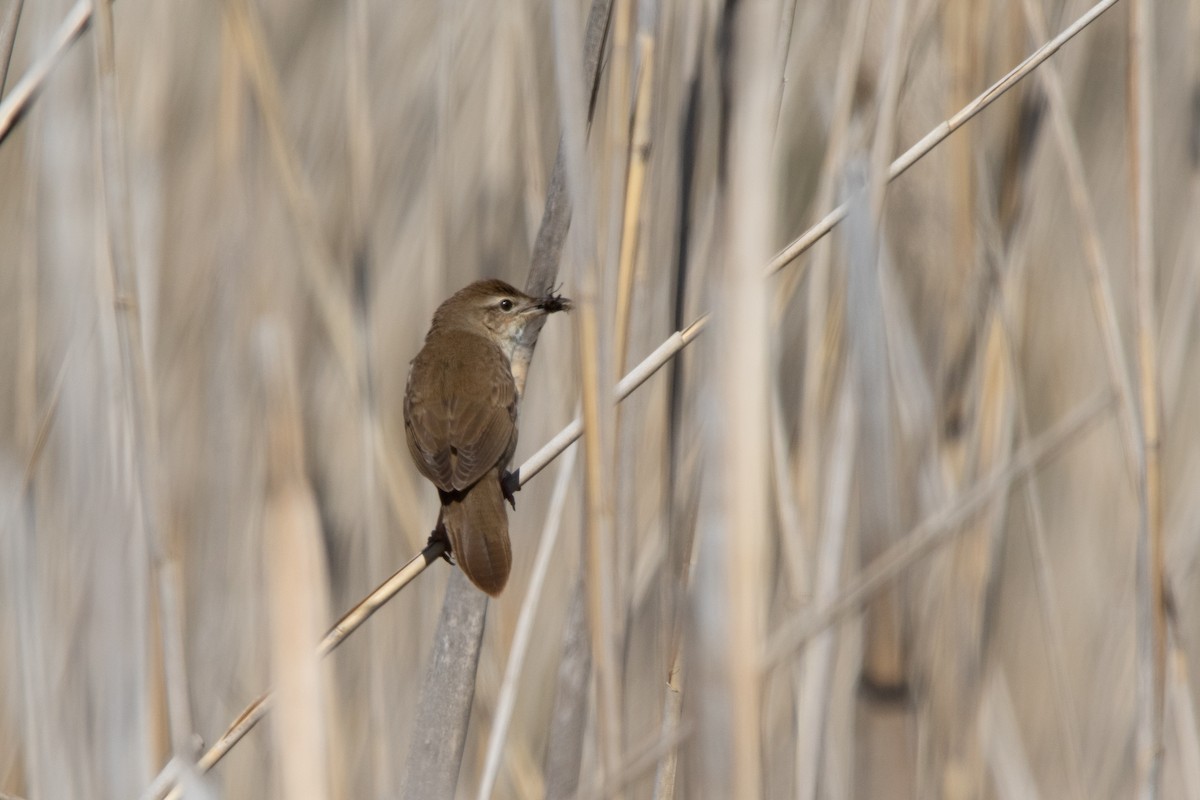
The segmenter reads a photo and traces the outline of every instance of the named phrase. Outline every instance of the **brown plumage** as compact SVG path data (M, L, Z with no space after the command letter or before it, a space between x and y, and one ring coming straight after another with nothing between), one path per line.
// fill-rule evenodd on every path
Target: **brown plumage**
M499 280L478 281L457 292L437 309L423 347L411 364L404 406L405 428L409 451L419 471L437 487L442 505L437 534L443 533L459 566L475 585L492 596L498 594L505 586L512 562L502 481L517 445L519 396L510 365L525 327L533 318L571 307L568 300L552 295L536 299Z

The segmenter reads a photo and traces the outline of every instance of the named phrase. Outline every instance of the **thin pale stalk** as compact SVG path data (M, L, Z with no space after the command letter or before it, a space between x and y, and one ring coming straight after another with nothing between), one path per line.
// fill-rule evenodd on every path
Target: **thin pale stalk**
M41 90L51 71L62 59L67 51L86 29L91 21L93 12L93 0L78 0L52 36L48 49L38 57L0 104L0 145L4 142Z
M1039 79L1046 93L1054 136L1066 174L1068 192L1079 229L1093 309L1100 329L1110 383L1121 401L1119 421L1123 437L1123 450L1127 472L1132 480L1137 480L1140 445L1138 439L1134 390L1118 323L1109 267L1101 242L1095 208L1087 184L1082 155L1058 69L1053 63L1047 63L1039 72ZM1035 0L1021 0L1030 34L1039 39L1045 36L1045 24L1041 8Z
M559 535L568 492L574 473L576 451L572 451L561 466L556 480L526 594L523 600L497 700L487 747L483 773L477 794L478 800L486 800L492 796L500 769L503 752L514 710L520 679L533 635L535 621L542 599L543 591Z
M780 390L777 379L771 393L770 416L770 433L771 483L775 500L774 504L780 527L779 541L783 571L793 599L802 602L810 600L812 591L808 565L810 560L803 537L805 527L801 519L801 506L796 495L795 477L789 450L788 429L781 403Z
M795 27L797 0L782 0L780 6L779 21L775 51L775 64L774 73L778 78L773 105L773 116L770 126L773 139L777 140L779 124L782 114L782 109L786 93L788 61Z
M321 641L318 651L321 656L328 655L380 608L388 602L428 566L446 553L445 543L438 541L430 544L340 618ZM683 331L677 332L650 354L617 385L615 393L618 402L623 400L696 338L705 329L708 319L706 314ZM198 761L199 770L207 772L226 755L268 711L269 692L262 695L245 708L221 736ZM578 417L527 460L516 472L520 486L524 485L583 435L583 420Z
M549 738L542 762L546 800L570 800L577 792L583 770L584 741L593 739L594 726L587 725L590 714L588 685L592 676L591 657L586 621L585 596L581 573L571 586L564 625L561 655L557 665L553 704L548 729Z
M697 603L698 624L708 628L701 636L700 650L716 682L712 688L727 696L729 729L721 731L721 710L702 716L700 728L708 752L731 751L731 774L720 775L720 764L709 763L701 773L716 780L707 790L749 800L763 795L762 683L757 664L763 644L767 600L763 577L767 568L769 407L771 392L769 310L766 282L761 279L760 265L767 256L775 207L770 157L772 130L771 48L773 20L767 3L727 7L722 24L728 27L731 45L722 68L729 113L719 224L722 232L722 262L715 288L720 309L713 322L720 328L712 340L714 396L720 419L709 423L713 455L721 464L713 477L720 482L708 542L698 556L716 582L711 603Z
M668 678L664 693L663 730L664 736L675 738L674 733L679 730L681 723L684 664L682 646L674 646L672 654L672 660L668 670ZM675 796L678 762L678 747L670 747L658 762L655 780L654 800L672 800Z
M609 189L609 214L608 259L617 276L617 298L615 310L614 336L615 350L613 369L620 375L627 344L629 309L632 297L632 278L633 256L636 251L636 228L642 188L632 183L636 153L632 147L630 120L630 76L633 72L634 48L630 47L634 0L614 0L614 8L610 31L609 76L607 105L608 127L606 136ZM634 90L635 117L644 96L648 101L649 87L644 81L645 69ZM604 274L612 275L613 271L605 270Z
M948 160L949 186L946 197L950 204L952 249L949 255L958 270L973 272L976 264L975 237L975 213L976 198L973 163L974 147L972 130L968 130L946 143L944 157ZM971 23L980 17L987 18L989 14L988 4L972 0L951 0L943 5L941 54L948 79L946 112L959 107L971 98L970 91L975 87L976 71L975 66L979 61L971 34Z
M172 750L181 758L188 755L187 739L191 729L185 666L181 655L184 637L166 569L167 550L160 522L160 494L157 478L160 468L156 399L142 329L140 298L134 252L132 208L119 112L119 98L115 59L115 44L111 0L101 0L96 10L95 57L98 77L97 92L100 133L101 180L103 187L103 218L106 225L106 244L114 296L112 310L120 347L125 433L130 444L135 493L132 504L138 517L136 532L148 558L147 571L157 592L159 630L164 647L165 663L156 665L166 681L167 711Z
M1029 525L1028 533L1035 590L1038 597L1038 608L1045 632L1048 666L1059 723L1062 727L1060 739L1066 754L1064 759L1068 786L1074 800L1081 800L1085 798L1079 735L1074 705L1071 699L1072 686L1066 665L1067 648L1057 588L1048 547L1039 479L1032 474L1027 481L1024 496ZM1029 440L1031 434L1026 406L1022 399L1025 395L1020 384L1020 371L1015 359L1017 337L1014 332L1021 329L1014 307L1020 295L1016 288L1022 269L1011 268L1000 306L1008 342L1009 369L1015 379L1014 394L1016 401L1016 431L1021 440Z
M1140 395L1141 476L1139 489L1140 509L1140 532L1136 548L1137 634L1137 760L1139 797L1148 800L1159 797L1161 786L1166 637L1163 585L1163 545L1160 446L1160 403L1158 365L1155 255L1154 248L1152 91L1154 42L1152 4L1146 0L1131 0L1129 34L1129 120L1134 272L1136 355Z
M986 683L978 726L998 800L1036 800L1040 797L1028 757L1028 750L1023 741L1003 666L995 666Z
M617 770L606 783L589 791L582 791L577 796L577 800L596 800L618 796L628 785L655 766L693 733L693 726L685 721L673 728L664 731L656 737L635 748L622 758Z
M871 0L855 0L850 9L840 48L832 107L832 118L827 137L828 143L824 157L814 205L818 210L833 204L849 145L849 131L855 105L855 92L867 30ZM833 249L826 243L815 251L812 262L813 279L809 294L806 341L810 350L804 361L805 386L815 386L813 372L824 363L821 359L814 360L814 353L824 350L814 343L825 341L825 323L828 303L829 265ZM801 270L785 274L773 305L773 317L776 322L781 318L803 276ZM805 433L802 448L808 451L820 442L813 423L812 399L819 398L820 393L805 393L802 421ZM807 466L812 460L810 451L804 461Z
M868 188L870 218L849 235L849 265L846 294L846 327L856 373L854 379L861 397L859 422L862 434L858 445L871 455L860 459L860 543L862 560L872 558L897 536L896 501L900 494L898 462L899 443L893 411L893 388L888 369L889 347L881 281L886 256L881 245L887 184L887 166L894 151L900 93L905 72L903 65L908 47L909 0L893 1L887 28L882 83L878 99L879 111L869 155ZM900 596L893 590L880 595L865 614L863 679L882 686L901 685L906 662Z
M0 24L0 93L5 86L16 35L24 0L10 0L6 13Z
M329 743L337 734L330 726L329 685L321 665L321 654L312 648L320 635L320 625L328 618L329 590L318 509L305 473L302 423L294 357L290 342L277 327L266 327L260 340L259 369L264 378L265 408L266 493L263 514L263 571L268 631L267 642L271 676L276 687L277 711L272 720L273 759L282 797L292 800L330 798L332 790Z
M1028 518L1027 542L1030 546L1034 589L1038 598L1038 612L1042 621L1051 686L1055 688L1052 696L1061 730L1060 739L1065 755L1063 759L1070 796L1076 800L1084 800L1087 795L1080 751L1080 737L1072 695L1072 682L1067 672L1067 641L1062 622L1062 605L1058 599L1058 585L1052 569L1049 549L1046 545L1046 525L1043 513L1042 491L1037 475L1031 475L1025 484L1025 508ZM1019 349L1017 331L1024 330L1026 305L1024 288L1027 282L1028 256L1025 252L1010 255L1002 287L1000 311L1008 343L1009 371L1014 380L1015 416L1016 434L1021 441L1028 441L1032 436L1025 399L1027 393L1021 383L1021 369L1016 359ZM1020 249L1029 239L1025 236L1019 239Z
M1160 371L1163 420L1172 420L1181 395L1181 388L1187 384L1188 373L1184 366L1194 343L1191 333L1200 299L1200 228L1192 225L1183 233L1173 268L1170 272L1173 276L1164 293L1164 303L1160 328ZM1187 204L1194 216L1200 210L1200 171L1193 176Z
M636 89L633 133L626 186L618 270L615 331L615 367L618 372L624 370L629 338L629 325L636 257L639 239L643 190L651 143L651 108L653 81L654 40L646 33L638 36L638 49L641 68Z
M326 656L427 567L446 552L445 543L438 541L429 544L422 552L415 556L388 579L346 613L321 640L318 650L320 656ZM263 718L269 709L271 695L269 691L256 699L245 708L197 762L197 767L203 772L208 772ZM174 787L168 797L175 798L180 797L178 787Z
M348 292L335 279L332 266L335 260L321 234L322 229L314 191L302 169L299 155L285 128L284 105L277 72L271 63L261 22L253 5L246 0L225 0L223 7L236 50L248 77L268 138L270 153L287 203L300 261L301 273L330 341L343 375L351 387L357 386L357 362L353 318Z
M695 339L708 325L709 315L705 314L683 330L673 334L625 376L616 386L616 402L623 401L637 388ZM517 470L521 486L543 469L564 450L581 437L585 428L583 417L577 417L545 445L527 459Z
M1102 392L1077 407L1015 454L1007 465L994 471L923 520L904 537L867 566L859 575L848 583L834 600L809 613L787 622L771 635L760 666L767 670L805 644L827 626L856 611L904 570L960 532L964 523L1001 493L1006 492L1014 481L1021 479L1069 445L1080 440L1112 405L1110 392Z
M643 191L650 151L654 40L648 33L638 33L636 53L640 69L636 77L633 100L634 112L631 126L626 113L625 122L632 130L628 151L622 154L622 165L628 164L624 182L624 201L620 211L619 252L616 265L616 291L613 330L613 372L618 375L624 370L631 336L631 321L641 224ZM635 493L638 482L639 429L628 422L619 405L614 412L614 470L612 478L615 496L615 531L631 532L617 537L615 552L616 616L626 622L619 638L624 639L632 611L637 603L636 569L637 545L632 532L637 530Z
M1101 0L1052 40L1047 42L950 118L942 122L890 164L887 177L889 182L897 178L959 128L990 105L1056 52L1068 41L1078 34L1120 0ZM828 212L824 218L786 246L767 265L765 272L770 275L780 271L827 234L845 218L850 206L849 200Z
M814 602L819 605L827 604L836 597L845 552L848 517L852 489L854 459L857 443L855 420L857 412L851 381L844 379L837 407L837 414L831 444L820 547L816 568L816 586ZM822 746L827 738L825 729L830 695L830 681L835 651L835 631L827 630L817 635L804 655L798 696L796 774L796 797L816 799Z
M882 68L883 82L879 98L879 114L870 153L869 188L871 217L877 231L881 226L886 188L891 181L887 169L895 144L899 98L905 71L902 66L907 50L907 29L909 0L893 0L886 35L885 56Z
M562 145L564 153L566 183L580 222L572 233L572 254L576 278L576 310L585 442L584 467L585 539L583 564L590 638L595 675L598 762L602 773L615 767L621 744L618 684L617 632L614 628L615 615L614 578L614 534L612 494L614 420L605 379L613 364L606 355L609 339L601 336L604 295L601 264L597 259L594 205L584 149L586 138L584 123L588 116L575 48L568 45L578 27L572 4L555 4L552 12L556 84L563 123Z
M592 650L596 673L601 775L615 768L619 750L619 716L616 689L617 658L615 653L612 573L613 569L611 544L612 516L605 478L605 452L602 429L598 355L599 339L596 308L585 301L579 309L579 340L580 344L585 448L585 500L587 512L586 565L589 625L592 631Z
M1170 703L1169 708L1174 721L1175 736L1183 784L1188 800L1200 800L1200 734L1197 729L1194 695L1191 690L1187 656L1179 644L1175 630L1176 625L1168 625L1170 650L1168 687Z
M358 421L360 444L359 458L363 496L363 570L368 574L386 560L382 545L387 536L381 488L383 452L387 447L378 418L371 331L371 257L368 226L372 211L375 138L369 96L369 54L368 17L365 0L353 0L345 5L345 27L347 151L347 167L355 293L355 348L358 395L361 400ZM369 654L366 665L368 696L377 700L368 704L371 755L369 762L376 793L396 785L394 756L390 751L388 703L378 701L388 696L386 676L394 667L388 663L389 631L368 641Z

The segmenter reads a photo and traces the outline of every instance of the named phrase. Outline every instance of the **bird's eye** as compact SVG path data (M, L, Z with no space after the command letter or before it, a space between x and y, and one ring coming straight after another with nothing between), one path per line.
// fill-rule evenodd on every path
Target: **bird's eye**
M512 310L514 306L513 302L509 299L502 299L498 305L501 310L507 312Z

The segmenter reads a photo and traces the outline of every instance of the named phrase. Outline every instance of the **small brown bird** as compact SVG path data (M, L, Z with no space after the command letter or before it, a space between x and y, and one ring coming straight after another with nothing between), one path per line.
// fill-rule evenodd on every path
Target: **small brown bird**
M497 279L471 283L441 304L435 313L423 347L411 364L404 406L405 431L410 452L419 471L437 487L442 505L435 537L444 535L460 568L475 585L493 597L505 587L512 559L504 499L513 502L512 487L505 486L506 470L514 454L518 435L518 392L511 365L527 323L541 316L570 308L570 300L551 294L536 299Z

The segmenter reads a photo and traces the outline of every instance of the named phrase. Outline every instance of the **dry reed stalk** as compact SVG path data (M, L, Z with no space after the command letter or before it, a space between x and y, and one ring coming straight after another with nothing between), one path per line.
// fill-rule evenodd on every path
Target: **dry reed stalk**
M278 76L271 62L262 26L254 8L244 0L228 0L224 5L225 28L232 39L237 59L251 86L267 133L270 152L287 204L299 251L301 272L328 335L337 361L357 406L364 409L365 436L374 460L372 471L381 474L393 511L416 507L416 489L403 471L396 468L393 455L385 440L369 394L369 356L367 339L358 330L349 292L333 272L336 261L322 232L314 191L303 170L299 154L285 128L284 107ZM365 75L351 81L346 102L362 108L347 108L351 186L351 221L357 233L353 240L358 247L366 224L367 208L372 192L369 180L373 137L363 86ZM366 24L362 20L350 24L348 33L352 40L361 42L364 33L355 33L355 26ZM365 65L352 66L349 75L365 70ZM351 51L365 54L366 47L352 46Z
M380 467L387 459L388 444L384 439L380 422L370 316L372 291L369 285L373 256L369 239L369 224L375 196L375 184L373 179L375 140L368 89L369 40L365 0L354 0L346 4L345 44L346 72L347 171L354 280L357 393L361 399L359 420L361 481L363 487L364 525L363 570L368 574L387 559L382 546L385 539L386 522L380 484L389 477ZM377 787L395 787L395 760L388 750L388 715L386 702L368 702L371 782ZM390 671L387 645L390 631L368 639L369 654L365 662L369 698L387 698L385 677ZM393 508L402 508L393 493Z
M1035 590L1038 596L1038 607L1045 635L1049 670L1058 719L1061 726L1060 740L1066 752L1065 763L1066 781L1073 800L1083 800L1087 795L1084 787L1080 741L1074 705L1071 701L1072 684L1066 665L1067 648L1057 587L1047 543L1047 526L1044 520L1040 483L1037 475L1030 475L1025 488L1025 507L1029 525L1028 535ZM1016 436L1023 441L1030 440L1031 433L1016 354L1017 331L1024 329L1024 305L1017 287L1024 278L1026 257L1016 256L1013 264L1007 272L1001 294L999 307L1007 339L1008 367L1014 378L1013 394L1016 399Z
M38 281L36 237L28 237L19 255L18 320L18 348L16 357L15 406L15 442L18 452L24 454L25 465L15 509L4 509L5 517L20 512L19 524L12 525L7 537L0 535L1 566L6 586L5 601L13 619L9 641L14 646L13 658L5 665L16 677L9 685L20 688L20 701L14 704L17 718L14 732L19 734L19 745L11 748L13 771L21 769L24 792L36 791L43 759L39 702L41 685L44 679L37 665L44 662L35 648L40 649L33 578L36 565L32 543L36 541L34 479L58 406L63 381L73 348L68 350L43 411L39 415L38 380ZM33 227L39 194L37 181L32 181L27 193L24 224ZM7 784L12 777L6 764L0 782Z
M584 619L583 585L581 580L576 583L568 608L567 626L563 642L550 729L550 738L544 761L548 798L554 798L573 793L578 783L583 743L583 731L587 714L588 679L591 673L592 657ZM555 162L546 194L545 207L533 250L530 271L526 286L527 293L537 295L551 289L558 273L559 262L572 212L572 196L567 192L568 162L578 163L578 152L569 156L568 149L579 145L579 141L568 136L567 127L579 124L574 119L564 119ZM583 73L587 78L592 100L588 113L589 125L599 83L599 68L611 14L612 0L593 0L586 23L583 52ZM527 328L526 335L536 337L537 325Z
M615 277L615 294L610 302L612 315L610 376L622 375L628 352L642 212L642 201L650 142L650 113L653 90L653 37L637 30L632 0L622 0L614 9L608 103L609 133L606 139L610 161L609 238L603 284L606 297ZM629 424L619 404L613 412L613 460L611 468L613 515L613 617L617 622L614 651L626 653L629 624L639 600L637 558L652 551L638 548L637 502L639 435L637 425ZM636 31L635 47L628 41Z
M525 597L523 599L495 707L482 775L477 795L480 800L487 800L494 792L511 721L522 671L530 645L537 612L542 602L545 583L562 526L562 518L575 466L575 451L571 451L562 463L556 480Z
M853 242L847 281L846 321L856 372L856 387L861 396L859 423L862 429L858 444L865 451L859 460L860 558L865 565L893 541L903 521L896 519L897 501L901 494L898 452L900 445L893 421L888 338L884 328L885 320L881 285L884 200L888 184L887 167L894 149L899 101L905 71L902 65L908 46L908 0L895 0L887 25L882 87L878 99L879 110L869 156L868 185L870 228L859 233L867 239L865 251L855 259ZM865 648L862 671L865 679L871 685L888 689L904 685L906 660L900 588L891 586L868 607L864 624Z
M0 23L0 92L2 92L5 86L18 25L23 6L24 0L12 0L8 5L7 11Z
M1194 697L1190 685L1187 655L1179 645L1175 623L1168 626L1170 651L1169 656L1168 691L1170 698L1169 709L1172 715L1183 783L1188 800L1197 800L1200 796L1200 735L1197 728Z
M643 95L648 97L649 92L639 78L635 87L630 87L633 63L637 50L629 45L633 27L633 0L614 0L610 32L610 48L608 58L607 127L604 138L606 177L608 191L607 218L608 229L605 243L605 268L598 273L606 278L600 284L607 291L609 276L616 276L616 301L614 305L613 347L614 351L612 374L621 375L628 335L629 308L632 301L632 272L636 241L634 233L641 197L640 187L631 183L636 155L632 146L631 104L630 99L632 90L634 115Z
M965 106L978 82L984 49L972 34L972 24L990 17L990 3L981 3L976 0L951 0L943 5L943 30L942 53L947 62L947 73L949 80L947 112ZM978 137L974 129L968 129L945 143L951 185L948 191L951 209L951 259L959 270L973 272L977 262L975 220L975 207L978 199L973 155Z
M421 798L453 791L459 768L473 694L487 598L476 591L456 572L448 587L429 669L435 667L437 654L443 653L441 664L453 657L454 674L447 676L428 671L427 684L436 687L436 692L423 692L417 718L428 741L439 741L438 763L430 764L429 747L419 747L417 742L410 751L405 796ZM572 199L577 204L588 199L586 193L573 198L567 193L567 171L583 160L579 151L568 155L568 150L582 148L584 138L580 131L585 119L590 120L590 113L563 117L563 134L547 194L545 210L535 243L525 291L537 297L550 291L556 279L560 255L572 212ZM584 36L583 70L588 80L587 87L594 90L599 74L600 57L612 0L593 0ZM544 319L527 326L512 364L518 395L522 395L528 368ZM565 37L575 33L559 30L554 38L557 52L566 47ZM567 82L567 91L577 91L584 86L582 76ZM554 72L562 82L563 63ZM591 218L583 205L583 219ZM571 181L578 192L580 182Z
M641 66L636 87L632 127L633 133L629 154L617 276L616 313L614 326L615 342L615 369L619 375L624 369L628 347L630 314L635 266L641 223L643 190L651 145L651 106L653 95L653 82L654 38L647 34L639 34L638 39L638 61Z
M771 486L775 499L774 508L780 529L779 542L783 573L793 600L803 602L811 601L812 583L809 565L811 561L803 536L805 527L801 519L801 507L794 488L798 482L789 453L788 428L781 403L779 386L777 380L771 394L770 413L770 460Z
M572 252L576 277L575 314L577 322L585 448L584 459L584 588L587 594L587 613L595 678L598 762L602 775L616 767L621 741L617 613L614 558L616 554L613 496L615 418L608 393L612 363L608 350L611 340L606 322L603 268L598 258L592 195L584 150L586 138L584 123L588 116L574 48L569 45L579 27L570 4L556 4L552 10L556 86L558 91L566 181L572 201L577 210ZM614 7L614 27L620 27L620 1Z
M613 551L614 533L611 485L604 477L612 472L605 467L613 463L611 447L607 446L612 428L611 416L601 412L608 405L601 396L599 313L594 283L591 293L586 287L581 291L577 309L581 366L585 449L586 559L589 623L592 630L592 651L597 675L599 720L602 770L606 772L616 767L620 743L617 689L616 622ZM586 274L593 271L584 267L579 271Z
M821 166L821 172L813 205L818 209L826 208L833 204L850 144L850 128L854 110L857 81L870 18L871 0L855 0L849 11L840 48L832 104L831 122L827 136L828 142ZM829 300L829 273L832 248L826 243L816 250L809 270L812 274L807 311L806 342L826 342L826 317ZM819 437L813 415L816 409L808 407L822 394L805 392L802 428L806 433L801 448L807 448L806 470L816 465L812 459ZM777 324L804 276L798 269L784 275L773 309L773 318ZM814 359L810 352L804 359L805 386L816 386L814 370L828 367L823 359ZM813 345L819 353L825 354L824 347Z
M184 760L184 769L191 771L194 755L192 738L195 730L191 713L186 665L184 633L186 629L183 602L183 574L177 558L167 558L158 566L159 604L157 611L161 618L158 625L158 631L161 638L162 678L166 695L166 720L169 726L169 739L173 756Z
M7 539L3 561L9 567L4 580L10 590L7 601L16 619L14 642L18 658L13 666L17 674L22 696L21 721L22 740L21 745L27 792L36 795L40 790L39 779L50 755L45 733L46 723L42 720L48 691L44 667L46 660L40 630L40 604L37 599L36 582L37 569L36 548L31 546L36 540L34 477L42 458L46 442L58 409L64 379L74 351L74 346L67 352L45 404L45 408L36 421L36 364L28 364L27 385L22 387L29 396L26 405L18 414L18 433L28 454L19 487L20 496L18 509L22 519ZM22 298L23 314L36 314L36 295ZM31 347L37 342L35 337L28 343Z
M784 624L771 635L763 654L761 668L769 669L795 650L802 647L817 633L845 616L860 609L861 605L908 567L959 532L965 522L999 494L1007 492L1014 481L1025 478L1035 469L1077 441L1097 423L1113 402L1110 392L1100 392L1077 406L1013 455L1005 466L980 479L968 490L961 492L923 520L847 584L835 600Z
M672 736L680 729L682 710L682 678L685 666L681 646L677 645L673 647L664 694L663 727L663 735ZM678 747L670 747L658 761L655 780L654 800L671 800L675 795L677 775Z
M670 752L674 750L693 733L693 726L685 721L682 725L653 737L633 748L622 760L617 771L605 784L596 784L589 790L581 791L575 795L576 800L599 800L618 796L628 785L655 766Z
M1140 398L1140 532L1136 548L1138 697L1137 732L1138 793L1145 800L1158 797L1161 789L1161 773L1166 655L1166 628L1163 585L1164 565L1161 471L1160 412L1154 238L1153 112L1154 26L1150 3L1145 0L1131 0L1129 32L1129 123L1132 196L1133 266L1136 350Z
M536 87L537 67L534 61L532 49L524 46L517 32L522 28L529 28L533 25L529 12L529 7L522 5L519 10L502 15L506 23L503 30L519 75L518 81L519 87L518 95L520 105L527 110L520 123L522 136L520 169L525 179L525 204L529 241L536 241L538 233L537 227L548 190L542 159L543 148L541 127L534 121L539 119L542 98Z
M982 739L986 760L993 779L997 800L1036 800L1040 797L1028 757L1028 749L1023 742L1004 669L998 665L991 668L983 691L981 708L978 719L978 736Z
M50 45L27 69L20 80L0 103L0 145L4 142L15 126L22 118L29 106L38 95L50 73L63 57L68 49L80 36L91 21L93 10L93 0L77 0L53 35Z
M868 178L871 218L877 231L881 230L885 193L890 180L888 166L895 148L898 107L905 71L902 67L910 37L908 32L909 0L896 0L891 5L891 11L885 35L885 52L882 67L882 87L879 92L877 118L870 151Z
M427 662L401 789L398 796L412 800L454 796L475 689L475 676L486 608L486 596L481 600L461 570L453 570L450 575L432 651Z
M557 670L554 698L549 726L549 736L543 762L547 800L566 800L576 795L580 778L584 740L589 731L588 685L591 674L591 653L585 613L585 595L581 574L570 594L570 602L564 623L562 651Z
M1159 360L1163 419L1169 420L1173 418L1187 374L1185 363L1193 340L1190 335L1200 297L1200 228L1191 227L1183 234L1172 273L1173 279L1165 291L1159 339L1161 356ZM1200 208L1200 174L1192 179L1189 206L1194 209Z
M932 623L934 642L929 649L941 657L932 657L929 666L929 709L932 719L931 741L933 762L940 771L937 795L948 798L978 797L984 790L984 754L979 735L979 713L984 701L987 636L985 622L995 601L996 570L1009 494L1000 492L954 540L944 561L945 571L936 590L941 592L936 620ZM975 394L974 428L969 445L971 452L960 475L964 482L993 472L1009 461L1013 444L1014 407L1012 363L1001 315L994 302L985 324Z
M848 370L843 377L831 439L825 487L819 551L815 568L816 584L813 602L819 606L831 602L836 596L841 577L853 483L853 471L857 446L855 424L857 413L853 384ZM835 631L827 630L817 635L801 657L796 719L797 751L795 766L796 797L811 800L816 799L830 693L831 675L835 653Z
M346 613L330 630L321 641L317 649L319 656L326 656L359 627L373 614L445 551L445 545L439 542L431 544L423 551L414 557L375 590ZM197 768L202 772L208 772L265 716L270 707L271 695L269 691L261 695L244 708L238 716L197 762ZM168 797L177 799L181 796L173 781L163 788L172 790Z
M1087 184L1083 158L1058 69L1053 63L1047 63L1039 72L1039 80L1046 94L1054 136L1066 174L1070 200L1079 230L1093 308L1101 334L1109 380L1121 401L1119 420L1123 438L1126 471L1132 481L1137 481L1140 444L1137 438L1136 402L1118 321L1108 263L1101 243L1095 209ZM1028 30L1035 39L1044 38L1046 26L1040 6L1033 0L1021 0Z
M711 300L719 305L712 340L714 409L719 417L708 421L712 457L720 465L710 480L716 518L708 521L708 539L698 552L699 568L715 581L703 594L713 597L696 603L700 653L715 697L706 698L698 730L706 762L699 770L708 793L752 800L764 792L762 736L762 682L757 666L763 642L767 601L764 577L767 566L769 407L771 393L769 307L760 265L769 255L770 226L775 207L770 169L772 93L770 80L772 15L766 3L727 7L721 24L722 102L728 108L727 133L719 159L721 262Z
M822 497L830 504L838 503L840 494L823 492L822 476L826 475L824 422L827 417L826 401L829 376L837 359L837 333L843 325L842 311L830 308L833 299L830 289L832 244L823 240L814 251L808 287L803 384L806 388L801 401L800 475L798 483L806 514L806 529L823 532L821 555L829 554L831 527L821 527ZM831 122L814 205L817 209L831 206L849 146L849 130L854 109L854 96L869 19L870 0L856 0L849 10L842 37L833 96ZM835 655L833 639L824 637L812 658L806 656L798 666L796 692L798 700L795 771L795 796L811 800L817 796L822 752L833 748L823 747L830 706L828 673L823 674ZM773 311L777 323L799 284L800 271L790 271L785 275ZM816 565L818 593L827 577L823 571L832 565ZM835 453L845 455L848 462L853 455L844 454L842 440L835 438ZM838 473L836 460L828 467L830 486Z
M259 357L265 381L266 489L263 523L264 571L268 629L268 647L276 706L272 729L276 769L284 799L332 797L329 741L338 739L331 727L329 683L321 664L321 654L314 648L329 612L329 591L318 510L305 473L302 423L292 350L282 331L273 326L263 331Z
M440 558L445 551L445 544L439 541L430 544L340 618L331 628L319 645L318 652L323 657L334 650L380 608L388 602L429 565ZM704 330L708 319L707 314L684 330L676 333L627 374L617 386L615 393L618 402L624 399L687 346ZM212 769L265 715L269 708L270 693L260 696L245 708L197 762L197 766L203 773ZM583 419L578 417L522 464L516 472L522 487L583 435Z
M773 114L770 126L773 142L778 141L778 132L787 82L787 68L795 26L797 0L783 0L780 4L779 19L775 49L775 62L772 74L779 76L773 104Z
M938 125L891 163L887 175L888 183L897 178L964 124L986 108L1030 73L1114 5L1119 0L1101 0L1055 37L1040 47L955 114ZM849 208L848 200L827 213L824 218L778 252L765 269L766 274L773 274L784 268L828 233L845 218Z
M247 0L225 0L222 5L237 53L250 83L267 135L270 153L288 208L304 283L314 303L344 377L352 388L357 386L354 316L346 289L331 271L335 261L323 236L314 191L303 171L299 155L285 128L284 106L277 73L271 62L258 12Z
M112 311L119 340L124 434L128 437L134 480L133 508L138 515L136 533L149 559L145 566L157 593L156 617L161 645L161 663L150 665L154 676L150 682L148 708L165 710L154 698L156 686L165 692L167 723L172 751L178 757L189 758L189 739L192 729L184 651L184 637L173 578L179 576L169 567L169 554L161 519L162 490L157 401L143 334L143 310L134 255L134 226L120 119L111 0L101 0L95 10L96 29L95 40L103 218L106 225L104 245L110 270L113 299Z

